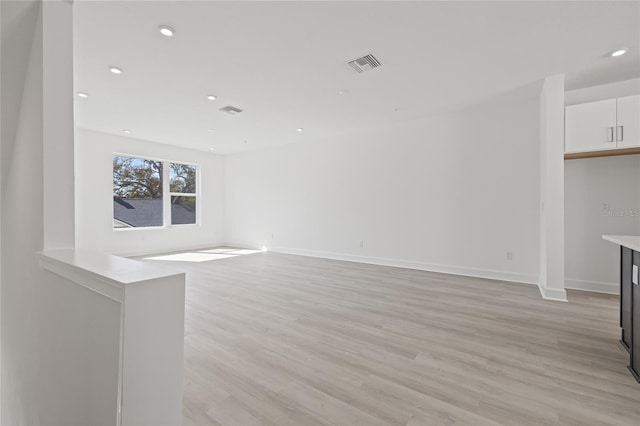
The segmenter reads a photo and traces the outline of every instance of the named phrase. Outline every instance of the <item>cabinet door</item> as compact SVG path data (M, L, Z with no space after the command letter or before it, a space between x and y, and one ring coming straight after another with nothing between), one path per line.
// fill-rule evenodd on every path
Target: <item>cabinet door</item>
M615 134L616 118L616 98L606 100L575 105L566 107L565 112L565 153L577 152L607 150L616 148Z
M616 131L617 147L622 148L640 147L640 131L639 127L640 115L640 95L617 98L617 127Z
M633 299L632 304L632 321L631 342L632 344L630 358L630 369L636 379L640 382L640 285L634 281L632 288L632 295ZM634 251L633 254L633 265L638 268L640 268L640 252Z
M632 342L631 335L632 328L631 324L632 316L632 267L633 251L629 248L621 246L621 278L620 301L620 324L622 331L621 341L624 347L628 350L630 350Z

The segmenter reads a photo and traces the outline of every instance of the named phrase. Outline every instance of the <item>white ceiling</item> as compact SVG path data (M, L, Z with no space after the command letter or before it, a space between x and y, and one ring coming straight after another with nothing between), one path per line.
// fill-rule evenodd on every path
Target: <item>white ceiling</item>
M75 88L91 95L86 99L76 98L76 123L80 127L121 135L123 129L132 129L131 137L210 151L227 154L348 133L371 127L393 125L450 109L462 107L558 73L572 73L567 85L576 88L640 75L640 2L257 2L77 1L74 6ZM375 54L384 67L359 75L345 63L367 53ZM156 31L159 24L171 25L177 33L168 39ZM606 53L621 47L629 47L629 53L621 58L607 58ZM245 110L233 117L217 110L229 104ZM124 69L123 75L112 75L107 68L110 64ZM210 93L219 96L213 103L205 98Z

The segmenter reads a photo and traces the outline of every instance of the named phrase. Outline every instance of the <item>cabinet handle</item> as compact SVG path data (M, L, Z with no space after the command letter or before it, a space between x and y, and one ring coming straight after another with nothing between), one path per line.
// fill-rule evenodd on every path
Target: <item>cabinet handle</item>
M617 126L616 135L617 133L617 141L623 141L624 138L623 133L623 126Z
M615 128L611 127L608 127L607 130L607 142L612 142L614 141L613 130Z

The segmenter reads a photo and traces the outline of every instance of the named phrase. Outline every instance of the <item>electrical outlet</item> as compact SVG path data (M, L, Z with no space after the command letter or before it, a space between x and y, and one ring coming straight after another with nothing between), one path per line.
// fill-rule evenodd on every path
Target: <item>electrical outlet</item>
M509 251L507 252L506 253L506 259L509 260L513 260L513 252Z

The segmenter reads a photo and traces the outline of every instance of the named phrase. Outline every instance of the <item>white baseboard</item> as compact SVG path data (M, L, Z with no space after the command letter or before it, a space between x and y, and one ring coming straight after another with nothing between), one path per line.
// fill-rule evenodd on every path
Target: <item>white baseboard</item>
M537 285L538 278L532 275L492 270L463 267L458 266L434 264L422 262L353 255L348 254L282 247L271 247L267 250L273 252L331 259L396 267L412 269L456 275L473 277L533 285Z
M546 300L556 301L567 302L566 292L565 290L551 289L545 287L539 283L538 286L542 297Z
M280 253L347 261L419 270L456 275L488 279L522 284L537 285L543 298L547 300L567 301L565 290L547 289L540 285L536 276L532 275L501 271L448 265L434 264L423 262L373 257L321 251L283 247L269 247L269 251ZM619 283L598 282L574 279L565 279L565 288L570 289L610 294L619 294ZM189 250L196 250L224 246L251 249L260 249L251 244L239 243L216 242L205 246L197 247L172 248L170 252L177 252ZM113 254L123 257L132 257L152 255L160 253L168 253L167 249L141 252L121 252Z
M602 282L581 280L576 279L565 279L565 288L570 289L594 292L601 293L619 295L620 285L619 283Z

